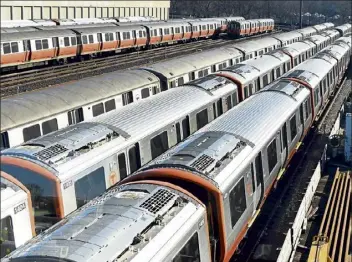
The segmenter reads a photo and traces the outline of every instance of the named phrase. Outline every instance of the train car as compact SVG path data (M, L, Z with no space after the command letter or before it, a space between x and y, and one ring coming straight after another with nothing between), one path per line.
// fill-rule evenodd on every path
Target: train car
M265 53L276 49L280 47L281 47L281 45L280 41L274 38L270 37L265 37L258 40L254 40L247 42L242 42L234 44L232 47L242 52L245 60L251 59L261 55Z
M161 89L163 91L180 86L190 81L194 80L231 65L241 62L243 58L242 53L237 50L222 48L218 50L210 50L197 53L156 63L142 69L150 72L157 76L160 79Z
M55 87L26 93L22 93L12 97L2 99L0 104L1 124L1 149L12 147L20 144L29 140L80 122L89 120L100 115L122 107L126 105L156 94L160 92L160 80L154 75L148 72L140 70L125 70L127 71L115 72L80 80L75 82L63 84Z
M291 57L291 68L295 67L296 66L314 55L322 49L322 48L314 44L313 42L309 41L303 42L305 41L300 41L302 42L297 42L289 46L284 47L280 50Z
M292 68L290 64L290 56L279 51L275 51L268 54L266 54L257 59L248 60L236 65L223 69L216 73L216 75L225 77L234 82L237 86L239 97L239 101L241 102L249 97L253 94L274 81L282 75L287 72Z
M88 201L101 194L108 188L184 139L217 117L214 111L216 104L220 106L221 113L225 112L238 103L238 97L236 87L233 83L222 77L213 76L183 87L170 90L128 106L87 122L82 122L28 141L20 146L2 151L1 158L1 169L10 174L26 185L32 184L30 188L36 188L36 197L32 199L36 221L40 220L48 226L57 219L61 219Z
M48 31L37 31L27 32L7 33L2 35L1 40L1 66L14 67L29 67L32 63L43 64L56 60L57 61L63 58L74 57L77 55L77 46L66 46L65 39L71 39L76 40L76 34L70 30L50 30Z
M310 36L314 35L319 32L313 27L307 27L305 28L304 28L296 30L295 31L301 34L302 34L303 37L306 38Z
M274 38L280 41L281 45L281 47L286 47L284 46L290 45L294 43L302 40L303 39L303 35L295 31L290 31L292 32L288 32L276 34L272 36Z
M345 24L335 27L335 28L338 32L339 30L340 36L345 36L347 34L352 32L352 25L350 24Z
M35 236L35 229L33 212L32 207L31 195L27 188L15 178L6 173L1 171L1 246L1 258L8 254L20 246L24 244L33 237Z
M301 74L307 76L313 72L317 73L316 78L281 78L269 85L168 151L152 161L135 173L121 181L120 185L112 188L80 209L61 222L10 255L7 261L21 261L32 258L38 259L50 257L51 261L125 261L179 261L183 256L200 262L217 261L229 261L260 211L278 176L283 173L312 124L319 101L314 99L314 88L309 84L319 85L330 73L322 66L318 69L314 61L305 71L301 69ZM184 220L180 220L177 208L189 206L189 202L184 200L186 196L200 205L200 213L195 216L195 207L184 214ZM125 223L115 223L115 219L130 219L132 212L134 219ZM304 63L306 67L313 60L327 62L320 58L312 58ZM139 212L143 212L143 219L139 220ZM296 70L292 69L288 75Z
M235 21L231 21L228 26L228 34L236 38L253 35L260 33L270 32L274 30L274 20L272 19L255 19L257 20L252 19L254 20Z
M330 43L332 43L341 36L339 31L335 29L330 29L319 33L321 35L326 36L330 38Z

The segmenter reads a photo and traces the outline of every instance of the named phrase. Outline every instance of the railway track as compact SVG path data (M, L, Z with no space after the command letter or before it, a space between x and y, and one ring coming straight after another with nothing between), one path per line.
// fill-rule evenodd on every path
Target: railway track
M247 262L250 261L277 261L277 259L288 231L293 223L304 194L305 190L311 179L317 164L320 160L332 129L340 108L343 103L345 97L351 92L352 86L352 62L339 88L326 107L319 120L304 140L301 147L292 160L284 175L280 180L276 182L275 188L268 197L259 215L254 223L249 230L245 240L242 243L237 253L233 257L231 261Z
M125 54L102 57L89 60L62 65L54 66L2 75L0 77L1 84L0 95L4 97L16 94L46 87L80 79L87 77L118 70L136 67L180 56L224 46L263 37L281 32L275 31L277 32L240 39L209 39L177 45L161 47L156 49L146 50Z

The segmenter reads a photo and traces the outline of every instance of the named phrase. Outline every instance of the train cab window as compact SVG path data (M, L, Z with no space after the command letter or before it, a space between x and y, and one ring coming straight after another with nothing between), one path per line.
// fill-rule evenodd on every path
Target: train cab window
M100 115L104 113L104 108L103 103L99 103L97 104L92 106L93 117L99 116Z
M70 46L70 42L69 39L70 41L69 37L64 37L64 45L65 47Z
M140 152L139 148L139 144L137 142L134 146L129 149L128 154L130 166L130 173L132 173L139 169L141 166Z
M177 82L178 80L178 86L180 86L184 84L184 80L183 77L179 77L181 78L178 78Z
M103 193L106 189L105 174L104 167L99 167L99 168L92 172L75 181L75 188L76 200L77 208L81 207L82 206L89 201Z
M296 118L296 115L295 115L290 119L290 123L291 137L291 141L293 141L297 134Z
M253 84L251 84L253 83L249 84L249 95L250 97L253 93Z
M223 112L222 99L221 98L216 102L217 114L219 116L223 114Z
M264 88L267 84L268 86L268 75L264 75L263 78L263 86Z
M48 41L49 40L45 39L43 40L42 41L42 45L43 49L49 49Z
M143 31L143 37L146 37L146 33L147 32Z
M77 108L79 109L75 109L68 112L68 119L69 125L75 124L83 121L84 119L83 113L83 109L81 108Z
M72 38L71 36L71 44L72 46L76 46L77 44L77 38L73 36Z
M118 155L118 164L119 168L120 180L121 180L127 177L127 171L126 162L126 158L124 153L122 153Z
M208 123L208 113L207 109L205 109L196 114L197 130L201 129L203 127Z
M267 149L268 166L269 170L269 175L272 172L278 161L277 158L276 137L269 145Z
M232 108L233 107L231 99L231 98L230 94L228 97L227 95L226 101L228 109L228 110Z
M19 52L18 45L18 43L16 42L11 42L11 49L12 53L15 53Z
M145 98L150 96L150 93L149 88L145 88L141 90L141 94L142 98Z
M94 43L93 35L89 35L88 37L89 41L89 43Z
M189 116L186 117L186 118L182 120L182 131L183 139L187 138L190 134L190 127L189 120Z
M8 132L6 131L1 133L0 144L0 150L2 150L10 147L8 135Z
M244 178L242 177L233 189L230 191L229 196L230 208L231 222L232 228L234 228L237 222L245 211L246 209L246 200L245 189Z
M280 77L281 74L280 69L281 68L277 68L276 71L276 76L277 78Z
M41 134L41 133L39 124L37 124L32 126L24 128L23 131L24 142L28 141L28 140L36 138L42 135Z
M181 135L180 124L178 123L176 123L175 128L176 126L176 131L177 143L181 142Z
M116 109L115 99L110 99L112 100L109 100L104 103L105 107L105 112L108 112Z
M193 235L187 242L174 258L173 257L172 262L183 262L200 261L200 252L199 245L198 234L196 231Z
M88 40L87 35L83 35L82 38L82 42L83 44L87 44L88 42Z
M50 120L49 120L42 123L42 129L43 135L50 133L54 131L58 130L58 126L57 119L55 118Z
M2 258L6 255L12 252L12 251L16 249L15 241L14 236L13 224L11 216L4 217L6 218L1 219L1 242L0 240L1 248L1 254L0 258Z
M297 66L298 64L298 58L295 58L294 61L294 66Z
M168 142L168 138L167 131L165 131L160 134L154 137L150 140L151 151L152 155L152 159L154 159L163 153L168 150L169 147Z

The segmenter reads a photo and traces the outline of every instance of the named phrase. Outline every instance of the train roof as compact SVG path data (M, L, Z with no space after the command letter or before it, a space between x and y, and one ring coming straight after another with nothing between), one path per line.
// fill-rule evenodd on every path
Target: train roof
M296 30L295 31L304 35L304 37L308 36L308 35L317 33L317 30L315 28L311 27L308 27L304 28Z
M22 32L26 32L39 31L41 30L35 27L17 27L15 28L1 28L0 32L3 33L11 33Z
M160 252L170 248L170 239L183 235L195 224L190 217L199 219L205 212L204 207L190 198L181 193L166 187L149 184L135 184L124 186L116 187L108 191L101 196L91 201L86 205L13 252L10 256L15 262L17 258L29 256L59 258L63 261L74 261L78 262L93 261L130 261L134 259L141 261L149 261Z
M93 27L77 27L71 28L81 34L86 34L104 32L112 32L123 31L140 30L144 30L145 28L144 26L140 25L133 25L113 26L107 26L107 24L106 24L103 26L101 25Z
M216 63L219 63L232 58L241 57L241 53L237 50L232 48L222 48L220 49L216 49L199 52L193 54L172 59L165 61L159 62L151 65L145 68L146 70L158 73L168 78L171 78L188 73Z
M330 57L332 57L339 61L341 61L340 60L348 49L349 49L349 47L345 45L335 44L333 44L325 48L320 52L313 57L314 58L318 58L327 59L329 62ZM329 57L326 57L327 56Z
M345 32L349 30L352 26L352 25L347 23L336 27L335 28L336 30L340 30L345 33Z
M60 113L65 112L92 102L115 96L122 93L154 83L158 84L159 80L156 76L149 72L141 70L127 70L123 71L109 73L59 85L54 87L26 93L22 93L17 95L2 99L0 104L1 126L2 131L14 128L39 119L43 119Z
M163 22L158 22L142 24L145 25L147 27L149 27L151 29L163 27L164 28L168 28L172 26L189 26L189 25L188 21L168 21L167 23Z
M287 32L276 34L275 33L272 37L281 41L285 41L297 38L301 38L302 36L301 34L295 31L290 31L292 32Z
M270 71L273 67L280 66L284 60L284 62L290 61L290 57L283 53L276 52L275 54L270 55L264 55L259 58L245 61L240 64L228 67L217 73L225 75L231 78L235 78L238 81L243 85L247 84L249 82L256 80L260 76L262 76L264 72Z
M309 41L305 41L307 42L296 42L287 46L282 48L282 51L291 55L295 57L295 56L299 55L308 50L315 47L315 46L316 45Z
M249 52L253 52L259 49L266 48L264 47L275 45L275 46L280 44L279 40L276 39L272 37L265 37L258 40L253 40L246 42L237 43L231 46L234 48L238 49L243 52L247 53Z
M69 30L61 29L63 30L57 29L59 30L44 30L27 32L23 32L5 33L1 34L1 42L17 41L21 41L25 39L39 39L55 37L68 36L76 36L76 35L73 31Z
M319 35L331 37L338 36L340 36L340 33L335 29L328 29L324 31L319 33Z
M196 175L201 176L212 183L220 189L236 168L241 165L247 165L244 160L255 153L257 147L261 147L269 142L276 133L283 123L289 119L299 106L301 101L309 96L309 90L301 85L290 81L280 81L275 83L270 86L275 92L265 89L253 95L238 105L204 127L187 139L149 163L139 171L131 176L137 175L153 166L162 167L172 166L181 168L185 167ZM234 163L231 159L235 159Z
M186 85L181 88L175 88L151 97L144 99L137 103L133 103L116 110L92 119L90 121L78 123L29 141L16 147L2 151L2 155L12 156L21 158L23 157L37 163L42 163L62 180L67 179L61 175L72 176L75 168L80 169L77 163L81 163L86 170L87 159L91 159L94 155L94 161L98 161L118 150L118 147L122 149L159 130L166 125L167 121L171 124L193 111L198 110L208 103L214 101L223 95L231 92L235 89L235 85L223 83L221 88L209 89L207 86L203 87ZM81 156L83 157L76 161L71 161ZM172 110L169 109L172 104Z
M316 44L317 45L318 45L329 39L329 37L327 36L322 35L318 34L317 35L313 35L304 39L303 41L305 42L310 41Z

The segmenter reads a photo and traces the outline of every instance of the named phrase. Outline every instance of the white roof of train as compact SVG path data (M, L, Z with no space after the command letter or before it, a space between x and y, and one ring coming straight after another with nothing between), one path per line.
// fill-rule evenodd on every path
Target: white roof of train
M243 42L237 43L231 46L232 47L238 49L243 52L247 53L249 52L253 52L259 49L261 49L268 46L276 45L280 45L279 39L278 41L277 39L270 37L265 37L259 40L254 40L246 42Z

